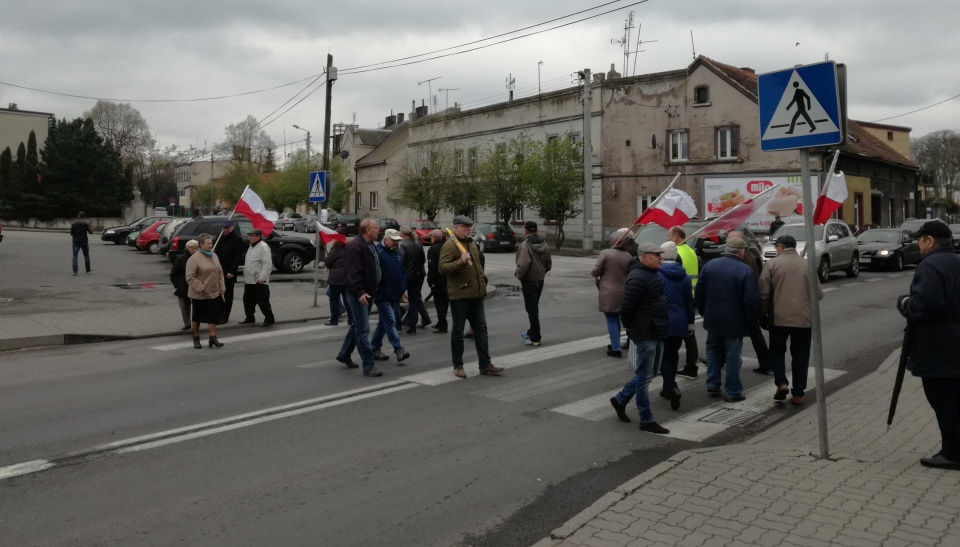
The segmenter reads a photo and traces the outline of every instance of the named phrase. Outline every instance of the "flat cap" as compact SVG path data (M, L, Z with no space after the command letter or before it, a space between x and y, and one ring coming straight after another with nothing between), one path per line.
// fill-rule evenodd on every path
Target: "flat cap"
M248 236L253 235L260 237L262 237L262 231L258 229L256 229L251 231L247 234Z
M920 229L912 233L911 237L917 239L922 236L930 236L937 239L943 239L952 238L953 234L948 225L938 220L932 220L923 224Z
M775 245L782 245L786 248L797 248L797 242L794 236L788 235L784 235L777 238L774 242Z
M650 242L645 242L638 244L637 251L637 255L646 254L663 254L664 250L658 245L654 243Z
M400 233L409 235L413 232L411 228L405 225L400 227Z
M747 244L745 240L739 237L727 237L725 244L726 250L731 251L738 251L743 250L747 248Z
M463 215L458 215L453 218L453 224L456 225L472 226L475 222L467 216Z

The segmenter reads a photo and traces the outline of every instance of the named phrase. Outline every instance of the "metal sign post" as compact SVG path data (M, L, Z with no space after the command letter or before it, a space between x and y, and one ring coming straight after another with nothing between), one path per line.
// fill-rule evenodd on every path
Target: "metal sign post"
M308 190L308 201L317 204L317 210L315 222L319 224L320 218L321 203L325 202L329 194L331 179L331 173L327 171L310 172ZM318 307L319 277L320 264L319 266L321 240L319 234L319 228L315 225L314 235L316 239L315 271L314 282L314 292L313 307Z

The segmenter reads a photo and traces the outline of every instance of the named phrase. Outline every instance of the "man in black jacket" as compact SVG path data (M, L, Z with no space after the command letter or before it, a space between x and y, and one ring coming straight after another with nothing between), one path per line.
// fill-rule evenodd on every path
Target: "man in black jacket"
M449 302L447 294L447 277L439 274L438 267L440 251L446 240L441 230L435 229L430 233L431 239L431 245L427 252L428 267L427 272L427 283L432 293L438 319L433 329L434 333L444 334L448 332L447 313Z
M408 226L402 226L400 232L403 239L399 247L403 254L403 265L409 305L406 316L407 334L416 334L418 320L425 310L422 298L422 286L426 275L425 266L426 260L423 249L417 238L416 234ZM429 315L422 326L428 326ZM397 316L398 322L401 318Z
M908 322L908 329L913 329L915 334L907 365L912 374L921 378L925 395L936 416L942 437L942 450L935 455L921 459L922 466L960 471L960 357L953 344L960 336L960 257L954 253L951 229L946 224L936 220L927 222L911 236L917 239L923 257L918 265L911 283L909 295L899 296L896 307Z
M89 251L88 234L92 234L92 230L89 224L86 220L85 212L80 211L78 217L71 225L70 232L72 237L73 251L72 267L74 276L78 275L78 255L81 250L84 257L86 273L92 273Z
M358 235L347 246L345 255L347 284L346 301L353 317L353 323L349 328L336 359L350 368L358 367L350 358L354 348L358 350L362 363L364 376L377 377L383 374L374 365L374 354L370 344L369 316L371 307L377 292L382 276L375 246L378 230L376 221L368 218L361 221Z
M224 324L228 322L232 307L239 266L243 263L245 250L247 245L236 232L235 223L230 220L225 220L222 224L222 232L214 248L223 269L225 286L224 301L220 324Z
M663 293L662 282L658 274L663 251L660 246L653 243L646 242L638 245L638 261L631 260L625 284L620 313L622 322L632 343L627 358L636 364L635 375L610 402L621 421L630 422L624 409L635 394L640 421L640 430L660 434L668 434L669 430L659 425L654 419L649 402L648 385L659 369L668 327L668 309Z

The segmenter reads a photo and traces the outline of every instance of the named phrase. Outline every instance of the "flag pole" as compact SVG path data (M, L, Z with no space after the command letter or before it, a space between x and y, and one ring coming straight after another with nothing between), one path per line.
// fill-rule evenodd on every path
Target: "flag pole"
M664 191L648 206L648 209L656 206L670 189L672 189L674 185L683 173L679 171L674 178ZM632 230L638 225L635 221L631 226L617 241L613 243L612 247L616 247L627 235L632 233ZM634 239L643 229L642 226L638 233L633 235Z
M752 197L749 202L740 203L733 208L703 226L695 232L687 237L681 244L685 243L694 238L715 223L730 215L736 211L754 201L765 194L779 187L779 184L776 184Z
M221 231L218 235L214 245L214 250L215 250L219 241L223 234L223 230L221 227ZM231 210L231 211L226 220L231 220L233 215L234 215L234 210ZM246 192L246 189L249 189L249 184L245 189L241 196Z

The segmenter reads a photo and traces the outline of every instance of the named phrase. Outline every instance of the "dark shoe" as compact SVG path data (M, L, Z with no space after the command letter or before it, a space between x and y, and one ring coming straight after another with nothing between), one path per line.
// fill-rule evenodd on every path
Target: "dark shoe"
M622 358L622 351L620 350L616 350L608 349L607 351L607 355L612 357L621 358Z
M406 330L406 333L411 335L415 335L417 334L416 327L414 327Z
M194 336L193 338L194 348L199 349L203 348L202 347L199 336Z
M642 431L658 434L669 434L669 430L661 426L655 422L651 422L647 423L641 423L638 428Z
M718 395L722 393L722 391L720 387L707 387L707 390L708 394L713 395Z
M383 375L384 374L375 367L372 367L369 371L365 371L363 372L363 376L372 377L378 377Z
M685 367L677 371L677 375L685 376L692 378L698 378L698 372L696 366L691 367Z
M389 356L385 354L380 351L375 351L373 356L375 360L384 361L385 361L389 360Z
M432 324L433 324L432 320L427 320L427 321L420 324L419 327L420 328L422 329L427 327Z
M491 364L484 368L480 368L479 373L482 375L499 375L505 368L495 366Z
M741 395L727 397L726 395L724 398L724 402L730 403L739 402L746 400L746 397L741 394Z
M192 328L191 325L183 325L181 329L182 330L190 330Z
M454 368L454 375L459 378L465 379L466 377L465 371L461 368Z
M616 397L612 397L610 400L611 405L612 405L616 412L617 416L621 422L629 423L631 421L626 412L626 407L617 401Z
M343 357L339 355L335 357L337 361L342 363L348 368L358 368L359 365L352 361L351 356Z
M396 359L398 363L409 358L410 354L404 350L403 349L395 351Z
M792 404L796 406L800 406L804 404L805 401L803 396L793 396L791 400Z
M208 343L208 347L212 348L216 347L217 348L223 347L224 345L225 344L219 342L216 336L211 336Z
M93 272L93 271L91 268L90 270L86 270L86 273L89 274Z
M323 323L325 324L323 325L330 326L337 326L338 324L337 322L327 321Z
M243 320L238 322L238 324L254 324L255 322L255 318L253 317L247 317Z
M275 324L275 320L266 320L258 325L260 327L269 327Z
M762 367L758 367L754 369L753 368L753 372L760 374L767 375L771 375L773 371L768 368Z
M439 328L435 327L433 328L432 329L433 333L440 334L445 334L449 332L446 328Z
M680 401L682 396L680 391L677 387L673 387L671 391L669 399L671 404L671 409L676 410L680 409Z
M662 390L659 394L660 397L666 399L670 399L671 397L671 392L668 390Z
M777 386L777 390L774 396L774 400L779 401L785 401L787 396L789 392L789 386L786 384L782 384L784 385Z
M949 460L942 455L942 453L937 453L936 455L925 458L921 458L920 462L922 466L932 468L954 470L960 470L960 462L953 461Z

